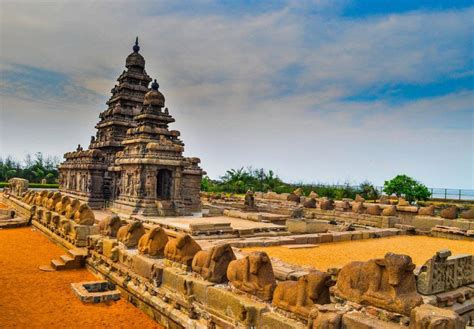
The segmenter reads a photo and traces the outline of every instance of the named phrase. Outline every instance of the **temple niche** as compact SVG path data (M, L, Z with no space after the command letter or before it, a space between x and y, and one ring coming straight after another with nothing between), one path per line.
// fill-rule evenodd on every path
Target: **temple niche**
M117 79L119 83L111 90L112 95L107 103L108 108L99 115L100 121L96 126L97 134L91 137L89 149L85 150L79 145L75 152L65 153L65 160L60 166L60 191L87 202L94 208L110 207L114 211L126 214L139 214L149 216L168 216L183 215L200 210L200 202L199 195L201 178L204 172L199 166L200 159L183 157L184 144L179 138L179 131L168 129L168 125L175 121L165 106L165 96L158 90L159 86L156 80L147 88L152 80L145 71L145 60L139 52L138 38L131 53L126 60L126 69Z

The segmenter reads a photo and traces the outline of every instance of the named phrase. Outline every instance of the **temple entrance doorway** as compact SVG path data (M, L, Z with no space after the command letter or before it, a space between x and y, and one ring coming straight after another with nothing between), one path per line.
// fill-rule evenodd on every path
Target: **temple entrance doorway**
M166 169L162 169L158 171L157 178L157 198L163 200L169 200L171 197L172 174L170 170Z

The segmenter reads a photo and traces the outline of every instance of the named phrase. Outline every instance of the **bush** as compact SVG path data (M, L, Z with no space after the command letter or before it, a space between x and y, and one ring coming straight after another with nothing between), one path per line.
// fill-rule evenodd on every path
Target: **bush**
M59 184L49 184L33 183L29 183L29 188L38 188L51 189L55 189L59 188ZM7 186L8 184L8 182L0 182L0 188L3 188Z
M388 195L394 194L398 197L404 197L408 202L412 202L416 200L427 200L431 195L431 194L426 186L418 182L412 178L406 175L398 175L391 180L384 182L384 192Z

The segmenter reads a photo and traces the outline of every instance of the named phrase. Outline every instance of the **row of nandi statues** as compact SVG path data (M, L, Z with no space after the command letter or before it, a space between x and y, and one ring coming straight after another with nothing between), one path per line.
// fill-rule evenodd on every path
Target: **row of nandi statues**
M32 217L39 221L53 231L65 237L75 233L75 228L79 226L93 226L95 223L95 216L89 205L67 195L63 195L58 191L49 191L45 190L38 192L29 189L22 197L22 201L28 204L32 207Z
M116 238L126 248L137 248L139 253L177 263L206 280L218 284L229 283L231 288L254 296L284 311L293 313L307 320L315 306L331 303L330 295L334 296L333 300L349 301L363 305L370 305L409 317L411 310L423 303L422 297L417 292L415 276L413 272L415 266L409 256L387 253L384 258L370 260L366 262L351 262L341 269L335 282L330 273L312 269L296 281L290 280L277 283L270 258L265 252L256 251L237 259L229 244L220 243L207 250L202 250L198 243L189 235L184 233L177 233L175 237L169 237L162 227L154 227L147 232L140 221L128 223L122 222L118 216L111 216L99 224L101 233L111 238Z

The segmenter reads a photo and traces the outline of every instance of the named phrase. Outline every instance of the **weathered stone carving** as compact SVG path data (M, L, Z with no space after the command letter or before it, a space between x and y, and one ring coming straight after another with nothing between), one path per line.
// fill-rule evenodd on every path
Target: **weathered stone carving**
M345 312L337 309L334 304L327 304L325 305L317 305L313 307L310 313L308 320L308 328L313 329L342 329L342 317Z
M439 308L429 304L425 304L415 308L411 311L410 320L410 324L409 329L461 329L465 328L466 324L464 320L454 311L447 309Z
M458 208L454 205L444 209L440 212L440 216L443 218L448 219L456 219L457 215Z
M49 210L50 210L54 211L55 209L56 204L61 201L61 193L59 192L55 192L51 198L47 201L47 206L45 207Z
M439 251L418 270L417 277L417 288L420 293L428 295L439 293L455 289L464 285L467 285L474 282L474 259L473 255L461 255L451 256L451 251L446 249Z
M263 300L270 301L272 298L276 283L270 259L266 253L256 251L238 260L231 261L227 270L227 278L234 287L247 293L255 295Z
M464 219L474 219L474 207L472 208L471 208L462 212L461 211L460 217Z
M48 200L53 196L55 192L51 191L49 192L42 198L41 202L41 206L45 208L47 207Z
M201 248L191 236L187 234L178 233L175 239L169 240L165 247L164 254L167 259L189 266L191 266L193 258L197 252L201 250Z
M394 205L388 207L382 210L382 216L396 216L397 214L396 206L392 206Z
M8 180L8 193L19 197L24 193L27 191L29 185L29 181L25 179L15 177Z
M108 216L102 220L99 224L99 227L100 233L106 236L112 237L116 237L118 231L123 224L120 218L117 214L113 214L109 216Z
M254 209L255 207L255 201L254 192L250 190L248 190L245 195L244 205L249 209Z
M316 304L325 304L330 303L329 294L329 288L334 283L331 279L331 275L325 272L314 270L299 278L298 281L293 281L289 280L279 283L275 289L273 296L273 305L291 312L301 315L306 318L309 314L313 305Z
M380 215L382 211L379 205L367 205L366 210L365 209L366 214L378 216Z
M321 200L320 198L319 205L320 209L325 210L333 210L334 208L334 201L330 199L326 198L322 198Z
M295 189L292 193L297 196L300 197L304 195L304 190L303 192L302 188L298 187L300 188Z
M354 202L352 205L352 212L360 214L364 212L364 206L363 202Z
M318 199L319 197L319 195L315 192L313 191L312 190L308 196L309 198Z
M135 221L121 227L120 228L117 233L117 237L118 241L124 244L128 248L136 248L141 237L145 234L145 230L142 223L139 221Z
M146 254L150 256L164 256L164 249L168 241L168 237L165 231L161 227L157 226L152 228L149 232L143 235L140 239L138 245L138 250L140 254Z
M67 219L74 219L75 214L78 209L79 211L79 208L81 205L80 201L76 199L73 199L66 207L65 212L64 210L64 215L66 218Z
M410 206L410 204L405 198L401 197L398 200L398 206Z
M192 267L193 271L201 275L205 279L211 282L218 283L223 283L227 281L227 269L230 262L236 259L235 255L229 244L219 244L221 245L214 246L208 250L202 250L197 252L192 261Z
M316 208L316 204L317 205L316 199L312 198L310 198L306 200L303 204L304 207L307 208Z
M435 207L432 205L431 205L427 207L421 207L418 211L418 215L427 216L434 216L435 214Z
M365 202L365 198L363 198L360 194L356 194L355 200L353 201L358 202L363 202L361 203Z
M48 195L48 191L44 190L39 193L36 194L35 201L35 205L40 206L42 205L42 199Z
M378 202L381 204L391 204L389 197L385 195L383 195L379 198Z
M95 216L93 212L89 206L84 203L79 206L78 210L74 213L74 220L77 224L90 226L94 224L95 222Z
M344 266L338 274L337 284L334 288L334 292L338 297L361 304L366 304L371 305L406 315L409 315L412 308L423 303L422 297L417 293L415 277L413 273L415 267L410 256L387 253L383 259L375 259L364 262L352 262Z
M35 198L35 192L33 190L29 190L25 196L23 197L23 201L28 204L31 204L33 199Z
M60 199L62 200L56 204L55 207L55 211L60 215L64 215L66 211L67 207L71 202L71 200L69 196L64 196Z
M290 193L287 198L287 202L288 201L299 203L300 201L300 196L297 195L293 193Z

